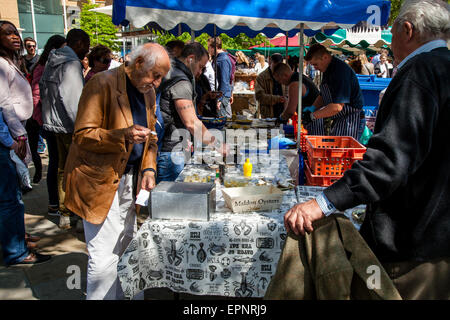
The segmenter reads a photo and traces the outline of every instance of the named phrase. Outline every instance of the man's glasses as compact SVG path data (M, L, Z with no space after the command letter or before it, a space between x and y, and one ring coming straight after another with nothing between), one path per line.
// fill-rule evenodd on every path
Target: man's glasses
M36 45L27 45L26 48L36 48Z

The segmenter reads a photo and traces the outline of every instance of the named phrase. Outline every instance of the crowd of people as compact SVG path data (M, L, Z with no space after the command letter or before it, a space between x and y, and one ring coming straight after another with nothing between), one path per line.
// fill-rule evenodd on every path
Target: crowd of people
M36 42L30 38L22 40L16 27L9 21L0 21L0 166L0 236L4 262L8 265L41 263L52 258L34 251L39 238L26 233L21 185L11 155L15 154L27 164L32 160L35 167L34 183L42 179L42 165L38 149L39 136L43 136L47 143L49 161L46 181L49 201L48 214L60 217L59 228L72 228L70 216L77 217L84 231L88 253L87 299L123 299L123 294L117 275L117 262L137 231L135 198L141 189L149 191L162 181L174 181L184 167L185 155L192 152L191 136L201 131L201 141L226 156L229 152L227 144L214 136L200 120L200 116L231 118L232 112L234 74L236 69L251 67L248 57L239 52L234 57L223 48L220 37L209 38L207 49L198 42L171 41L164 47L155 43L147 43L136 48L120 61L107 46L99 45L92 48L88 34L80 29L71 29L65 37L55 35L49 38L39 56L36 51ZM416 278L432 270L435 288L427 287L422 291L438 298L446 295L438 283L448 284L450 240L447 230L450 223L448 157L450 153L446 127L449 120L448 74L449 52L446 46L449 30L448 6L431 0L404 5L394 24L392 46L397 72L382 101L373 137L369 141L364 160L356 163L344 176L315 199L295 206L285 214L285 229L298 233L311 232L313 222L331 214L363 203L370 205L361 233L381 262L391 269L433 261L418 273L410 276ZM277 123L285 123L295 114L301 93L303 123L310 134L360 137L365 125L362 94L355 72L385 77L394 76L383 51L369 63L365 54L357 57L358 67L331 55L323 45L311 45L305 57L307 63L323 75L319 87L304 73L299 74L298 63L284 60L282 54L273 54L268 61L260 54L254 67L258 72L255 90L262 118L277 118ZM405 279L398 275L398 283L403 297L417 297ZM418 10L435 18L424 21Z

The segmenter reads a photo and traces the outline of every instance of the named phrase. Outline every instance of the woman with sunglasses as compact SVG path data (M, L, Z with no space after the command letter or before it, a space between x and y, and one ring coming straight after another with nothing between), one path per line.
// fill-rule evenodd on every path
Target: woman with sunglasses
M89 79L97 73L104 71L108 69L111 63L112 58L112 54L111 50L107 47L103 45L96 45L91 51L88 55L89 65L91 69L88 73L85 78L85 83L87 83Z
M3 253L3 260L7 265L22 264L33 264L46 261L51 258L28 250L37 246L34 242L40 239L25 234L24 211L24 206L18 180L16 169L10 157L11 148L23 160L27 153L27 134L24 126L27 119L31 117L33 109L33 105L31 88L23 73L25 69L20 54L23 50L23 43L16 27L11 22L0 20L0 115L0 221L0 241Z

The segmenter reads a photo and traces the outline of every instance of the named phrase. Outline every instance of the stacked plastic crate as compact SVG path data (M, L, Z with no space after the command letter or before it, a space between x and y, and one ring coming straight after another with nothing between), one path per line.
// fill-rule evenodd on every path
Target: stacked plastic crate
M306 136L306 150L307 156L305 160L304 170L306 178L306 184L313 186L329 186L342 177L345 171L351 168L354 162L362 159L366 149L363 145L353 138L348 136Z

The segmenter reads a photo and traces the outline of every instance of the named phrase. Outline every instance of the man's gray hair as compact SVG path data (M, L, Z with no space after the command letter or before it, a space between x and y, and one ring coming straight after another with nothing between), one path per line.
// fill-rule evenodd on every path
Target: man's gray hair
M134 49L129 55L129 60L130 58L128 65L134 65L138 57L142 57L144 60L144 70L141 71L147 71L154 67L158 59L161 58L165 50L165 48L161 46L161 50L151 50L143 44Z
M446 1L440 0L405 0L395 21L398 27L408 20L414 27L414 31L417 33L420 42L424 43L432 40L441 39L446 40L450 39L450 6Z

